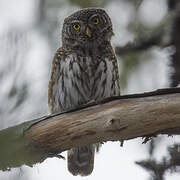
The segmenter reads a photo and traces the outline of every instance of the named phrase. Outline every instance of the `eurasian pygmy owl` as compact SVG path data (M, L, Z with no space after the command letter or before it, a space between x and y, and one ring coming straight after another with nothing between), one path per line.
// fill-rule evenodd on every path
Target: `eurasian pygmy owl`
M48 94L48 104L51 113L62 112L74 108L76 108L91 101L99 101L108 97L121 95L120 94L119 78L117 60L114 51L111 45L111 38L113 34L111 19L103 9L89 8L80 10L65 18L62 30L62 47L58 49L52 63L51 75L49 83ZM90 174L93 170L94 162L95 145L91 145L80 147L74 147L68 151L68 170L74 175L80 175L85 176Z

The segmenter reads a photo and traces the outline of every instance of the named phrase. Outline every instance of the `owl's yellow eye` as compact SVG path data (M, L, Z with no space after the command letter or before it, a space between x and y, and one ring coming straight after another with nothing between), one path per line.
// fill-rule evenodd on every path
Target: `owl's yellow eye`
M80 29L80 25L79 24L75 24L73 25L74 29L78 31Z
M91 22L94 24L99 24L99 20L100 19L96 18Z

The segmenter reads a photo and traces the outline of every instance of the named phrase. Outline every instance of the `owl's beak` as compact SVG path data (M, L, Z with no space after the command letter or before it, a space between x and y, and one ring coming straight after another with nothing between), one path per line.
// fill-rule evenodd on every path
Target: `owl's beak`
M90 39L92 34L92 33L90 29L89 28L88 26L86 29L86 34Z

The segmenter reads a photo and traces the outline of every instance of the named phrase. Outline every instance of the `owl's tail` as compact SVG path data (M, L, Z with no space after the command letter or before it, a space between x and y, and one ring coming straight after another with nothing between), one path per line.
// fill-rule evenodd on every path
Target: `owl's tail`
M89 175L93 171L94 163L94 159L95 149L94 145L89 145L87 146L80 147L76 148L73 148L68 151L68 169L74 176L78 175L85 176Z

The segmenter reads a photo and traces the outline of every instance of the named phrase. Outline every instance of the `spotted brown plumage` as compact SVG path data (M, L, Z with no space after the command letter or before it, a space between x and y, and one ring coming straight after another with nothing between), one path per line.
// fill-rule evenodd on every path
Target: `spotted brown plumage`
M65 111L74 108L92 101L98 101L108 97L120 95L119 77L117 60L110 41L113 34L111 19L103 9L98 9L92 8L90 9L83 9L74 13L65 19L64 22L62 32L62 47L58 49L52 62L51 75L48 90L48 103L50 112L53 113ZM84 176L88 175L92 172L94 164L94 154L96 145L89 145L81 147L74 147L68 151L68 170L74 175L80 175Z

